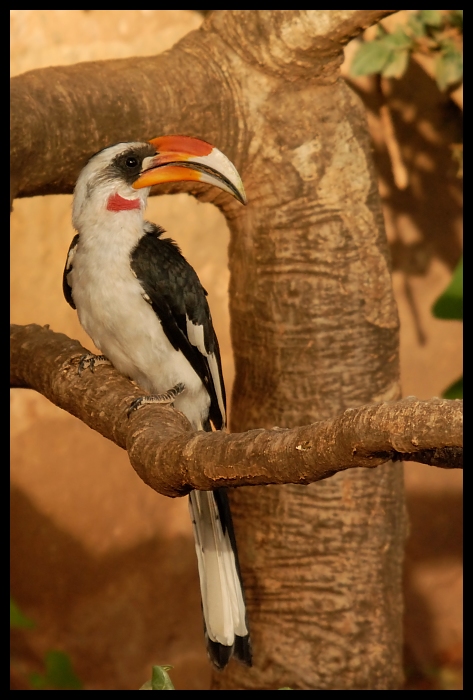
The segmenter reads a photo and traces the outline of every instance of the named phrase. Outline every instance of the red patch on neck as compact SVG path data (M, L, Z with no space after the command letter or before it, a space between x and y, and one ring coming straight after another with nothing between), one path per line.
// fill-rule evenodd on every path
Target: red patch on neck
M116 212L120 211L136 209L141 209L141 202L140 198L136 198L131 200L123 198L117 192L109 197L107 204L107 210Z

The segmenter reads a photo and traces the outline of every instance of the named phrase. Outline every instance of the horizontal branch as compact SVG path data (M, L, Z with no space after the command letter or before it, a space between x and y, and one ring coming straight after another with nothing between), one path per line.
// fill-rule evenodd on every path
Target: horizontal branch
M249 64L257 64L265 71L292 81L298 78L311 79L322 74L323 66L338 56L341 62L344 46L353 38L359 35L367 28L399 10L376 9L372 10L238 10L215 12L204 26L215 31L224 39L226 44Z
M26 326L11 325L11 386L34 389L127 451L132 465L140 477L155 490L167 496L181 496L193 489L210 490L219 487L294 483L306 484L326 478L340 471L358 467L375 467L390 460L411 460L446 468L462 467L462 401L435 399L420 401L414 398L348 409L336 418L292 429L279 428L250 430L244 433L194 432L186 418L175 409L149 404L127 418L128 407L142 392L107 364L78 376L78 360L87 351L78 342L39 325Z
M29 71L10 79L11 132L10 167L11 197L19 197L72 192L80 170L94 153L108 145L122 141L145 141L165 133L188 133L211 141L220 147L241 171L236 144L236 120L233 114L233 96L225 84L221 69L224 59L218 38L196 30L188 34L169 51L158 55L85 62L66 66L53 66ZM221 115L229 115L225 122L226 134L222 135ZM218 53L219 62L213 58L213 51ZM35 168L27 166L34 158Z
M314 11L292 10L252 11L226 10L212 13L202 29L191 32L166 52L153 56L87 62L66 66L54 66L30 71L12 78L10 84L10 198L72 192L79 172L90 156L103 147L121 141L147 140L165 133L187 133L209 140L225 152L243 175L245 170L244 155L250 148L242 128L243 94L252 95L260 67L291 80L316 75L315 66L323 66L337 56L337 68L342 59L343 47L350 39L395 10L344 10Z

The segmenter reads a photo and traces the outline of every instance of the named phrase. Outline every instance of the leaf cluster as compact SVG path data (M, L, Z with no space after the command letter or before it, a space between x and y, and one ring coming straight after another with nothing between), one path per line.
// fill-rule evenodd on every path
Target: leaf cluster
M434 304L432 308L432 312L434 316L440 319L451 320L463 320L463 256L454 271L450 283ZM463 398L463 377L461 377L451 384L443 393L443 397L449 399L454 399Z
M396 27L393 32L388 32L382 25L378 25L376 38L361 45L354 58L351 68L351 73L354 77L372 74L380 74L384 77L399 78L403 76L408 66L411 55L417 52L435 57L435 76L438 87L443 91L461 83L463 78L463 10L418 10L410 16L406 25Z
M44 660L44 673L34 672L29 674L28 679L32 688L38 690L51 689L58 690L78 690L83 688L82 683L75 673L69 656L65 652L56 650L50 650L46 652ZM32 629L36 627L35 622L26 616L21 610L15 601L10 596L10 629Z

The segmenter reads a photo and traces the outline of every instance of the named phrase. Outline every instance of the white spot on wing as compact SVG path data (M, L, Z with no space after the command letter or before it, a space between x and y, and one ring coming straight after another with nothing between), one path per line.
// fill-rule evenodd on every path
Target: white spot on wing
M204 333L204 329L202 325L197 325L192 322L186 314L186 325L187 335L190 343L198 349L204 356L208 357L208 354L205 348Z
M209 353L206 351L204 337L204 329L202 325L195 324L186 316L186 325L187 335L190 343L195 347L207 358L216 393L218 403L224 426L226 423L226 415L222 392L220 376L217 360L214 353Z
M222 391L219 372L215 354L211 353L213 354L208 355L208 360L210 369L216 392L218 402L223 421L223 425L226 426L226 415L225 408L223 400Z
M73 261L77 248L77 242L69 251L66 263L66 270L68 271L71 269Z

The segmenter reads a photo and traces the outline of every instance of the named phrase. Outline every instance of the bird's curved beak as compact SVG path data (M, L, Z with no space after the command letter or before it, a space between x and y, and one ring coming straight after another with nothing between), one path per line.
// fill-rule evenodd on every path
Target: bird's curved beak
M133 189L138 189L164 183L183 181L197 181L211 184L231 194L244 205L247 201L242 181L236 169L229 159L219 150L203 140L187 136L169 135L153 139L149 142L156 148L157 155L144 159L142 170L138 178L132 185Z

